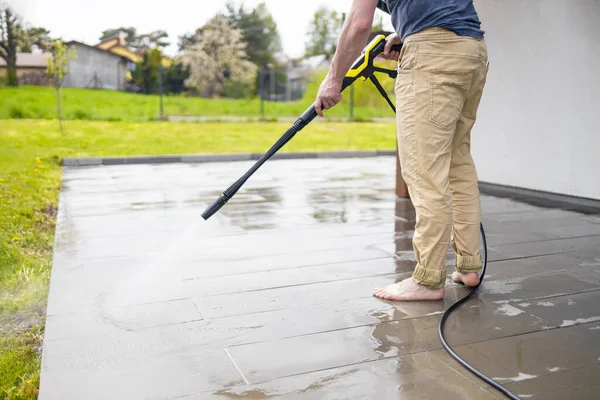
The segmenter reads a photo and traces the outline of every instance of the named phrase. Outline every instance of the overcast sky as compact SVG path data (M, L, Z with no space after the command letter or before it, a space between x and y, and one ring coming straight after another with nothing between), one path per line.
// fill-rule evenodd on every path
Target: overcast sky
M174 55L178 36L195 30L220 10L225 10L226 0L169 0L165 1L147 0L107 0L99 1L77 0L4 0L15 9L28 24L50 28L52 36L61 37L65 40L77 40L89 44L96 44L100 35L103 30L124 26L132 26L142 33L160 29L167 31L172 44L167 50L168 55ZM352 0L264 0L276 21L283 44L285 55L299 57L303 52L305 34L312 15L321 4L346 13ZM243 0L246 7L253 7L262 0ZM237 5L242 1L236 0Z

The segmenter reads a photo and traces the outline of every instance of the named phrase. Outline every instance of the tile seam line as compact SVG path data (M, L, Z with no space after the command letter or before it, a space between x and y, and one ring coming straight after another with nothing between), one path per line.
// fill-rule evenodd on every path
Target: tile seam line
M443 349L440 344L440 347L433 347L433 348L420 351L410 352L404 354L391 356L384 356L379 358L363 361L349 363L336 366L329 367L303 372L280 376L271 379L261 380L252 383L252 385L258 385L263 384L277 380L299 376L307 375L313 373L321 372L343 368L373 363L384 360L391 360L391 359L424 354L431 354L430 352L433 350L439 350ZM468 382L474 385L479 388L479 386L469 380L465 378ZM438 359L436 356L430 355L435 358Z
M498 400L502 400L503 398L504 397L499 397L494 394L481 384L482 381L480 379L476 379L472 381L471 381L467 375L462 373L457 369L450 365L440 358L433 354L428 349L427 353L453 371L460 376L471 382L482 389L483 390L487 393L489 393L493 397ZM489 388L496 390L491 386L487 385L489 386Z
M234 367L240 375L244 381L246 385L250 385L250 383L242 371L239 366L233 358L226 347L222 349L223 350Z
M249 258L237 258L232 260L225 258L207 258L203 259L187 258L180 259L181 262L194 261L215 262L222 261L234 261L251 260L271 256L276 256L295 255L302 254L308 251L318 252L319 251L325 251L342 250L355 247L357 246L341 245L314 250L309 249L295 250L291 252L279 252L271 253L265 256L265 254L259 254L255 256L249 256ZM80 258L77 260L81 262L87 261L96 260L133 257L130 255L117 255L115 256L94 257ZM78 252L74 250L68 252L64 250L65 255L70 255L75 254ZM375 246L375 244L363 248L368 250L372 250L371 246ZM153 253L149 254L140 254L135 256L143 255L150 256L157 253ZM225 249L227 246L219 246L219 249ZM219 254L212 253L211 256Z
M593 321L591 322L575 324L570 326L564 327L560 327L558 326L543 330L537 330L526 332L509 335L493 339L484 340L476 342L468 343L463 344L458 346L467 346L482 356L489 360L492 360L483 353L471 346L476 344L485 342L492 341L502 340L510 338L515 338L520 336L531 335L541 332L545 332L553 330L562 329L566 329L581 326L597 323L599 321ZM597 365L595 364L589 364L592 365Z
M383 324L390 324L396 322L409 321L422 318L433 318L440 314L436 314L434 315L423 315L395 320L388 321L357 325L349 327L345 327L336 329L330 329L322 331L305 333L305 334L287 336L274 339L259 340L250 342L235 344L226 347L228 348L232 348L265 343L290 339L299 338L326 333L338 332L348 330L359 328L374 327ZM520 333L506 335L491 339L486 340L498 340L528 334L544 331L542 330L531 330ZM459 346L467 345L482 342L480 341L476 341L471 343L459 344ZM575 326L585 324L576 324ZM435 349L443 348L441 347Z
M383 256L378 256L370 258L345 261L341 261L329 263L325 263L311 264L291 267L277 268L272 269L251 271L249 272L232 273L220 275L216 275L208 277L196 277L182 278L181 281L198 281L217 278L252 274L270 272L291 270L309 268L326 266L331 265L339 266L343 264L359 262L386 259L393 259L393 256L389 255Z
M562 369L553 373L552 372L539 375L531 379L536 379L541 377L545 377L554 375L560 372L567 372L576 371L587 368L598 364L591 364L589 365L583 366L575 368L567 369ZM565 389L569 389L571 387L561 387L547 392L539 393L538 395L546 394ZM504 384L504 386L513 386L513 387L523 381L519 381L517 382L512 382ZM582 388L598 386L598 382L597 384L592 384L590 385L584 384L581 386L576 387L578 388Z
M372 275L367 275L367 276L351 278L328 280L322 280L313 282L285 285L264 288L256 289L245 290L232 292L220 293L212 295L202 296L202 298L214 297L223 296L230 296L236 294L252 293L265 291L299 287L322 284L327 283L342 282L374 278L393 275L397 275L397 272L391 272L393 273L388 273ZM409 273L410 271L405 272Z
M354 326L308 333L299 335L292 335L278 338L274 340L280 340L290 339L325 333L337 332L352 329L373 326L384 323L387 324L391 323L429 317L435 317L435 315L421 315L412 317L388 321L356 325ZM526 331L521 333L511 334L487 340L497 340L531 334L538 332L543 332L548 330L561 329L560 327L553 327L548 329L540 330L542 329ZM259 340L251 342L236 344L226 347L231 348L263 343L265 343L273 340ZM527 311L524 311L518 308L526 314L534 316L546 322L551 323L545 319ZM581 294L600 290L600 289L596 289L574 293L567 295ZM588 323L580 323L571 326L577 326L595 323L599 321L593 321ZM463 346L481 342L481 341L477 342L467 343L460 345ZM210 318L207 320L218 319L227 317L217 317L215 318Z
M600 290L600 287L572 293L564 293L556 295L552 295L536 297L524 299L518 299L518 301L511 301L510 299L506 299L511 305L524 302L531 301L581 294ZM284 308L247 313L220 316L216 317L210 317L209 319L231 318L245 315L258 314L277 311L295 309L292 307L284 307ZM526 275L527 278L539 276L549 276L565 272L570 270L566 269L564 270L560 270L548 272L542 272ZM230 296L231 294L218 294L203 296L197 296L191 295L190 299L194 301L202 299L218 297L219 296ZM381 275L346 279L337 281L357 280L390 275L399 274L396 272L388 274ZM372 294L371 296L364 296L350 299L346 301L352 301L372 298ZM316 282L300 285L301 286L305 286L314 284L318 284L321 282ZM313 303L311 305L317 305L322 304L326 301ZM261 289L261 291L271 290L276 288L268 288L266 289ZM502 282L503 280L495 280L495 279L490 282ZM481 293L482 298L486 297L485 293ZM460 287L462 286L454 285L450 287ZM594 283L598 283L595 280ZM543 318L536 316L537 317L543 319Z

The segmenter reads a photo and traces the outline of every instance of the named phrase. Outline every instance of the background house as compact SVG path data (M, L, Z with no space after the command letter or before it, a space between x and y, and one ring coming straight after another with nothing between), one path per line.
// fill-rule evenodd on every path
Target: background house
M38 53L17 53L17 75L21 84L28 84L45 85L49 84L49 80L46 74L47 62L48 54ZM0 58L0 78L3 78L7 71L5 59Z
M143 55L142 51L130 49L127 45L125 39L116 35L104 39L99 43L94 46L98 48L115 54L124 57L129 61L128 68L131 72L135 67L135 65L143 60ZM162 59L162 63L164 67L168 67L173 62L170 58L163 56Z
M66 46L73 46L77 53L77 58L70 61L68 65L69 71L65 76L64 83L64 87L85 88L92 88L116 90L124 90L127 82L128 64L129 60L127 58L99 48L75 41L69 41Z

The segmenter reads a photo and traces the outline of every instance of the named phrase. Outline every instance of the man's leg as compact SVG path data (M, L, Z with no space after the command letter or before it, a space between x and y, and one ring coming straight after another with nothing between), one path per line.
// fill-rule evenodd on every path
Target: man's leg
M436 65L435 54L423 57L419 54L419 60L426 59L427 64L420 64L416 57L411 61L403 60L396 85L397 105L397 128L400 158L403 176L406 182L412 202L416 210L416 222L413 240L413 245L417 264L413 277L383 289L376 289L374 296L391 300L438 300L443 298L446 275L445 267L447 250L450 243L452 223L452 209L449 179L453 136L466 92L464 81L469 75L439 72L433 73L429 65ZM411 48L416 53L416 46L412 43L406 43L405 55L411 60Z
M476 116L486 79L487 71L485 42L481 42L481 61L474 71L473 83L467 96L466 102L458 122L456 131L452 146L452 157L450 169L450 183L453 205L453 216L452 245L456 253L456 271L452 276L452 280L458 283L463 283L468 286L476 286L479 282L478 273L482 267L482 261L480 253L480 222L481 214L477 172L470 151L470 142L471 130L475 122Z
M453 220L450 180L450 168L452 160L454 138L458 123L474 82L475 72L479 65L481 48L475 39L460 37L442 28L432 28L412 36L405 41L396 88L398 113L397 124L400 156L403 174L413 203L417 212L417 219L413 241L417 266L411 279L375 291L375 296L392 300L412 300L441 299L444 294L446 253L450 243Z

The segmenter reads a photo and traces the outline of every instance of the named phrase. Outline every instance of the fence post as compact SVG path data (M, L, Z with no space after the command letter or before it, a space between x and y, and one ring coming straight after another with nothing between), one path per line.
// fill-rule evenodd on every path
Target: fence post
M159 83L160 103L160 119L163 120L164 118L163 97L163 72L162 59L159 65Z

